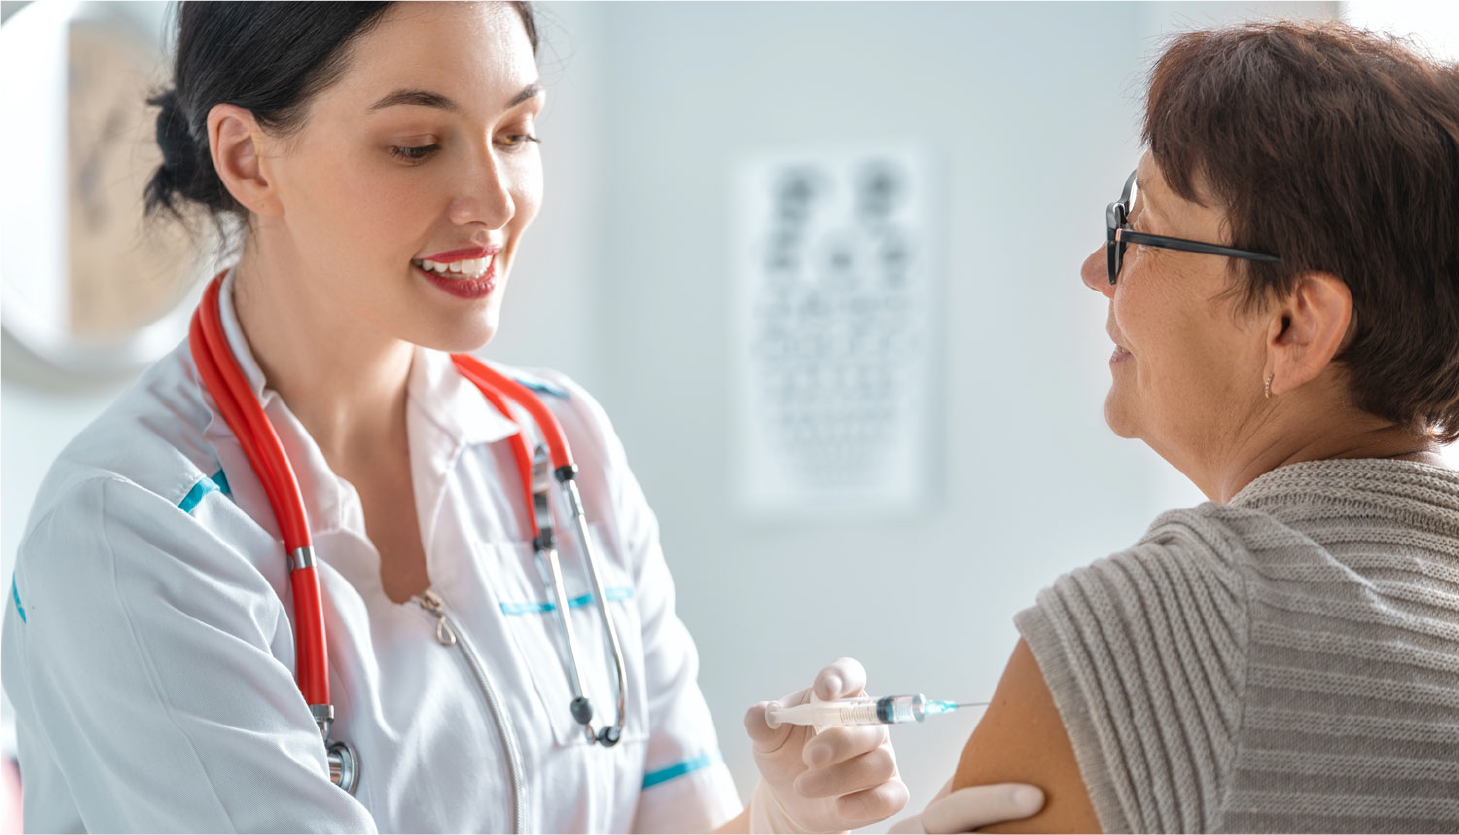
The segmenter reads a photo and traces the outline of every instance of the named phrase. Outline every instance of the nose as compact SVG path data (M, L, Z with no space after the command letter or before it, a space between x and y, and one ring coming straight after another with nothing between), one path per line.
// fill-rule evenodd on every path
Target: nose
M450 220L460 226L479 222L491 230L505 227L515 215L516 207L512 192L511 166L507 165L491 150L486 150L471 171L459 181L462 187L461 192L453 199L448 214Z
M1101 246L1091 253L1082 263L1080 270L1082 281L1089 288L1112 298L1115 287L1109 284L1105 248Z

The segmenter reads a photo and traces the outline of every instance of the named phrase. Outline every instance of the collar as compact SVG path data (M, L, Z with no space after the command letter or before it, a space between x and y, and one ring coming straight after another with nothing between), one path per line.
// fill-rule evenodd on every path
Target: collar
M1230 506L1260 509L1285 506L1299 500L1345 507L1351 513L1355 505L1379 505L1389 508L1428 505L1453 518L1452 513L1459 508L1459 472L1418 462L1394 459L1354 458L1316 460L1282 466L1260 475L1240 490L1229 502Z
M271 401L277 394L265 388L266 380L260 367L254 358L238 317L234 303L234 287L236 279L236 270L230 267L225 274L218 296L221 324L230 350L246 379L252 392L262 407L267 407L266 395Z
M412 419L421 423L422 430L427 425L464 445L494 442L521 432L517 423L500 413L457 369L449 354L416 346L407 387L407 395Z

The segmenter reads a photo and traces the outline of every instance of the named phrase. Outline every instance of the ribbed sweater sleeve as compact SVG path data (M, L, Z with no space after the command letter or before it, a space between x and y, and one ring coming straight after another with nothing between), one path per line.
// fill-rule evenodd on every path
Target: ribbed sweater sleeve
M1221 795L1234 753L1246 669L1248 624L1242 567L1219 556L1235 552L1226 529L1195 511L1174 511L1161 516L1138 545L1063 576L1039 594L1035 605L1014 619L1033 652L1069 732L1077 761L1104 831L1209 832L1220 813Z

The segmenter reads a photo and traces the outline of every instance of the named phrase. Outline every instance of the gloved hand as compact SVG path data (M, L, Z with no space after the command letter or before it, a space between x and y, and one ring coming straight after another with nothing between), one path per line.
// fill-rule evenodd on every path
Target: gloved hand
M762 702L748 709L744 719L761 777L751 797L749 823L751 833L792 833L839 832L881 821L902 810L908 799L908 790L899 777L886 725L833 727L816 734L811 727L783 724L775 728L768 727L766 711L771 702ZM812 688L792 693L777 701L783 707L809 702L813 691L823 701L864 695L865 670L857 660L843 657L820 671Z
M978 828L996 823L1029 817L1039 812L1044 804L1044 793L1035 786L1018 783L1009 783L967 787L955 792L951 791L952 782L950 778L921 814L900 821L889 830L889 835L947 835L971 832Z

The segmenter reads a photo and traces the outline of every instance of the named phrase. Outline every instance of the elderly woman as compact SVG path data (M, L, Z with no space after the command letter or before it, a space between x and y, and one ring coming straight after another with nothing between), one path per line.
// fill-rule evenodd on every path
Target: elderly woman
M1082 281L1108 299L1107 332L1115 344L1105 418L1117 435L1141 439L1191 479L1211 502L1161 515L1136 545L1060 578L1015 620L1022 635L988 713L967 743L954 786L1009 780L1038 782L1048 795L1044 812L1006 831L1459 831L1459 474L1444 467L1439 446L1459 437L1459 68L1421 58L1398 43L1336 24L1276 23L1183 34L1161 56L1150 79L1142 137L1147 149L1107 217L1107 244L1083 263Z

